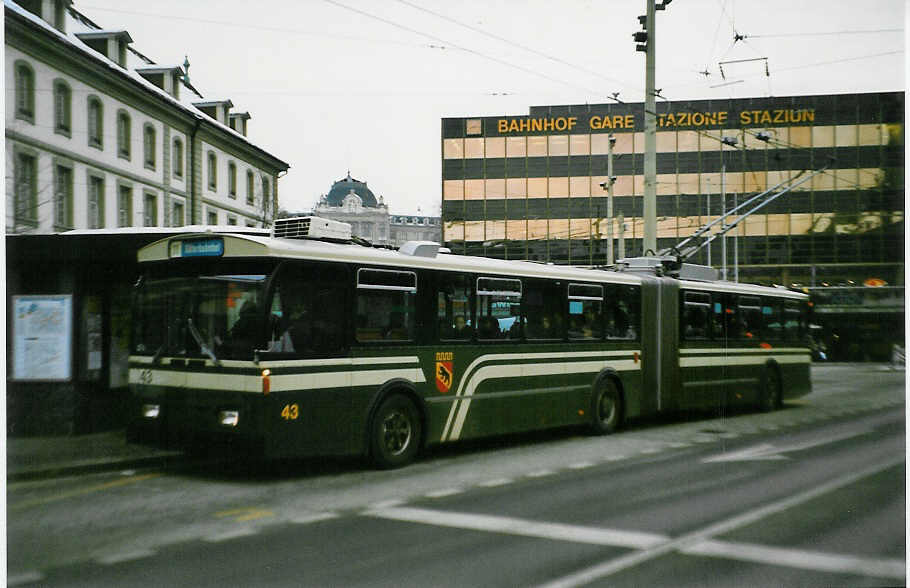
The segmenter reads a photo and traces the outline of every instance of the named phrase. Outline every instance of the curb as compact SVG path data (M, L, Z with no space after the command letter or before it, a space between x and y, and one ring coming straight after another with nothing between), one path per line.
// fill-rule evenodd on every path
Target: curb
M128 469L161 466L169 459L183 455L180 453L174 452L145 457L120 459L112 458L64 464L58 464L35 468L28 468L15 472L7 470L7 481L30 481L48 479L70 475L105 472L121 469Z

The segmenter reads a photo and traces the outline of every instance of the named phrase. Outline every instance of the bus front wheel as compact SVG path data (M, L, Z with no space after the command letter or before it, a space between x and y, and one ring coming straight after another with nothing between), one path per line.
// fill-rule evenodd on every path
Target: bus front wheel
M591 429L593 433L600 435L610 434L616 431L622 423L622 398L616 383L613 379L608 377L599 383L592 397L591 416Z
M421 437L421 422L417 410L412 401L402 394L393 394L382 401L372 420L370 435L371 458L375 466L381 469L390 469L404 466L413 460L417 453Z

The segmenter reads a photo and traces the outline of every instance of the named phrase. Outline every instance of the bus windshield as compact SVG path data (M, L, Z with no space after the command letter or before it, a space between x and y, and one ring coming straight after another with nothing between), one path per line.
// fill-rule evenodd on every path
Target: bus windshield
M263 305L266 274L201 274L170 277L143 276L137 285L132 352L139 355L205 358L218 362L222 359L250 359L262 338L264 310Z

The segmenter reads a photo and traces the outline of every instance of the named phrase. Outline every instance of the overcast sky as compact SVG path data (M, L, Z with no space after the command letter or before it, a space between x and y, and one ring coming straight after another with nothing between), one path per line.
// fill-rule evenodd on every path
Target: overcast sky
M363 181L397 213L439 214L441 197L440 122L441 117L523 115L531 105L605 103L615 91L627 103L644 100L644 53L636 53L631 35L640 28L636 18L645 11L645 0L462 0L456 3L439 0L203 0L75 0L74 6L105 28L129 30L136 49L163 65L179 64L189 57L191 81L207 99L232 99L235 111L250 111L249 138L292 166L278 184L280 207L294 211L308 210L346 172ZM668 99L734 98L902 90L905 86L905 0L674 0L657 18L657 86ZM725 66L726 80L721 79L717 62L767 57L770 77L760 61ZM746 37L734 44L734 31Z

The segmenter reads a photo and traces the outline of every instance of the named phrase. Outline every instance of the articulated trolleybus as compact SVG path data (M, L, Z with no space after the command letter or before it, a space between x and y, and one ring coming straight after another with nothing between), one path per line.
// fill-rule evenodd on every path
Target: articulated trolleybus
M789 290L716 281L711 274L661 258L627 259L614 271L452 255L434 243L410 241L397 250L375 247L350 236L350 225L313 217L277 220L271 237L209 233L174 236L148 245L138 252L142 272L136 286L130 372L136 435L171 445L225 439L268 457L359 454L386 468L404 465L424 446L480 437L579 424L601 434L614 432L626 419L663 412L751 404L768 411L810 392L807 295Z

